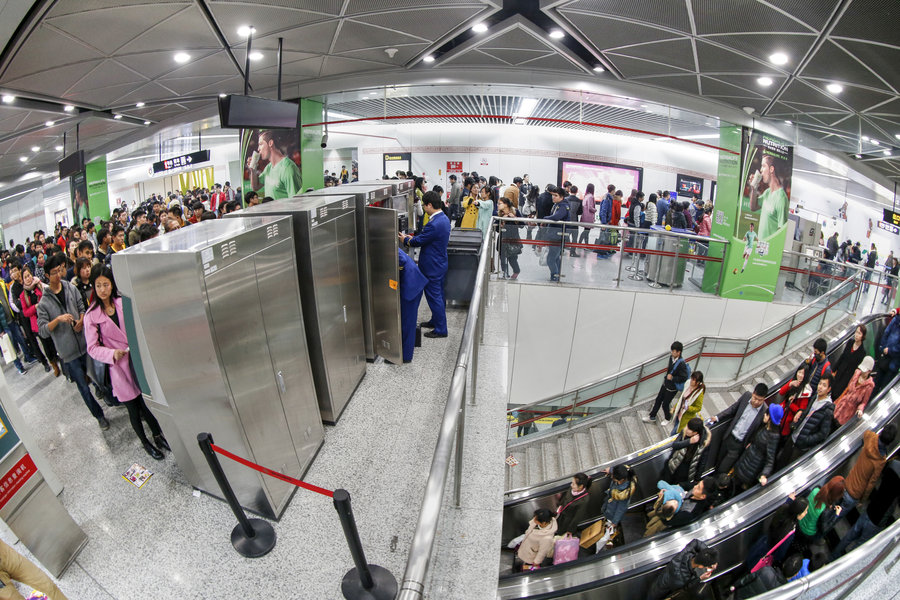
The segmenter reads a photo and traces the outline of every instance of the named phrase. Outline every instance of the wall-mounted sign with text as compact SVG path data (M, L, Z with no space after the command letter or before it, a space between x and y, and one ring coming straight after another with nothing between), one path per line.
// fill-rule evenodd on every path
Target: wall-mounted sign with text
M898 213L888 209L883 209L884 221L895 226L900 227L900 213Z
M191 167L199 163L210 161L210 150L202 150L193 153L163 160L153 163L152 170L153 174L184 168Z
M877 226L881 229L887 231L896 235L900 235L900 226L884 221L878 221Z

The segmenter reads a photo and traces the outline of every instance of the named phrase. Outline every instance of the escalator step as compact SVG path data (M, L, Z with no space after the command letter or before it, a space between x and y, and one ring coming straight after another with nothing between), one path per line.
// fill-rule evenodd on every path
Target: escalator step
M559 453L561 466L563 475L568 475L576 473L580 471L585 467L590 465L582 465L578 459L574 438L569 436L561 436L558 440Z
M642 421L639 417L631 415L622 416L622 427L627 437L629 437L631 444L634 449L644 449L656 440L651 438L650 434Z
M513 467L507 466L507 489L517 489L528 485L527 476L527 461L525 452L513 452L511 453L520 463Z
M560 477L561 473L559 451L559 447L555 441L541 443L542 448L541 453L543 461L543 471L545 480L552 480Z
M606 425L602 423L591 428L590 433L596 464L601 464L609 460L611 456L608 440L606 433Z
M579 431L575 433L575 448L578 458L578 462L582 469L594 466L600 464L593 450L593 443L591 434L586 431Z
M631 441L624 432L621 423L608 423L607 434L612 457L620 457L629 454L635 450L631 443Z
M537 483L545 481L544 477L542 447L543 446L536 444L526 447L526 459L525 463L526 471L527 485L533 485Z

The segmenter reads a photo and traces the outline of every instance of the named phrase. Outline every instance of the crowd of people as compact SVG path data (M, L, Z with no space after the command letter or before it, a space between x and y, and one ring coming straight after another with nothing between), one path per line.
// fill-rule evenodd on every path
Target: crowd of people
M704 420L700 415L706 389L701 371L692 371L682 356L683 344L674 341L660 388L646 421L655 420L661 411L676 437L671 441L656 485L657 495L646 508L644 537L688 525L750 487L768 485L769 478L823 443L834 430L863 415L871 399L900 373L900 310L894 311L871 356L866 351L867 326L860 324L847 344L833 350L830 361L825 340L815 339L809 356L794 369L795 376L775 391L761 382L724 410ZM900 467L890 457L897 433L896 425L890 422L879 431L867 430L862 435L862 449L845 476L830 476L805 494L791 493L763 526L749 550L729 591L732 598L747 598L772 589L820 567L873 537L892 520L892 513L900 497ZM603 474L610 479L597 514L590 514L591 478L582 472L573 476L570 487L554 501L556 509L537 509L524 534L509 543L516 551L516 569L533 570L560 562L554 558L557 546L569 536L580 541L579 557L607 551L622 533L620 524L629 506L642 498L634 496L637 478L628 466L618 465ZM647 597L661 600L680 592L689 598L718 568L719 554L700 540L693 540L655 577ZM833 533L830 552L825 539L850 510L863 504L858 517L839 542ZM715 454L711 453L712 426L722 422L721 441Z
M863 293L868 293L872 282L880 282L882 286L881 304L890 304L900 273L900 262L891 250L883 262L879 264L879 254L875 243L869 244L869 248L865 248L860 241L853 242L850 238L843 241L839 241L839 234L835 232L826 239L822 238L821 243L825 248L824 255L825 260L866 268L867 272L863 286ZM834 266L823 262L818 269L823 275L831 275L834 271ZM878 277L878 269L882 269L883 277ZM842 265L839 270L844 269ZM811 285L817 283L813 281Z

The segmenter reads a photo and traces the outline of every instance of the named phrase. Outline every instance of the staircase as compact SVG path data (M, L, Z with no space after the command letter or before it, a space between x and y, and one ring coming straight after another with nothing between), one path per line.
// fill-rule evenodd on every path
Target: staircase
M665 440L671 431L672 423L664 427L660 425L661 412L656 423L645 423L641 417L648 414L656 395L654 391L654 396L597 417L573 423L570 427L561 427L559 434L535 439L535 433L508 443L509 453L519 461L515 467L506 466L506 490L513 490L557 479L607 463ZM847 316L826 331L816 335L795 348L793 352L741 377L738 381L724 386L708 386L704 396L703 407L700 414L704 419L717 414L732 404L746 391L750 391L759 382L773 385L795 370L802 360L810 357L812 341L820 337L832 340L855 321L855 317Z

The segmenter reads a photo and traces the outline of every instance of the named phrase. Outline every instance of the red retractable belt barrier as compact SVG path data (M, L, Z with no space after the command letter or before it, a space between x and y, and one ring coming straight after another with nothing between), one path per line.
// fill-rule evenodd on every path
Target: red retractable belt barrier
M334 497L334 492L302 481L277 472L257 464L234 454L214 444L211 444L212 449L216 452L236 462L270 476L310 491L332 498Z

